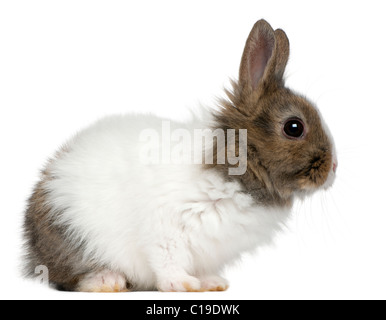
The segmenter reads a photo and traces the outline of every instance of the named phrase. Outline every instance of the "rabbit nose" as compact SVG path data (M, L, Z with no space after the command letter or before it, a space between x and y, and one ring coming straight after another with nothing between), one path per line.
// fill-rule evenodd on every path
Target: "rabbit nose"
M335 162L333 164L333 172L336 173L337 168L338 164L339 163Z

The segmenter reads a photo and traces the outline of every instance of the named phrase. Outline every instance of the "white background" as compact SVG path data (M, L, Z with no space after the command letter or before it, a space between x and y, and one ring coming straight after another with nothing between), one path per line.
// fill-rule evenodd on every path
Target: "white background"
M1 298L90 299L354 299L386 298L386 278L385 139L385 84L386 58L384 6L383 1L213 1L81 1L26 1L0 1L0 139L1 143L0 192ZM291 42L291 57L286 73L288 86L306 95L318 104L336 139L339 161L338 178L333 189L296 205L287 230L277 238L275 246L262 249L257 255L249 255L225 273L231 283L230 291L223 293L175 294L149 293L109 294L81 294L57 292L21 279L18 270L21 247L21 224L26 201L47 158L72 134L104 115L131 112L150 112L173 118L184 118L197 104L213 105L231 77L237 77L240 58L246 38L254 23L261 18L268 20L274 28L284 28Z

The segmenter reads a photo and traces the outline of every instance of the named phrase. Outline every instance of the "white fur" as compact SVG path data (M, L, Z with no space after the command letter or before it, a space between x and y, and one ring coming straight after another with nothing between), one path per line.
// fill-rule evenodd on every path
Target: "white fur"
M226 264L240 257L242 252L254 250L257 246L271 242L274 233L280 229L288 216L288 212L258 207L250 196L242 192L241 186L236 182L228 182L215 170L205 170L199 165L174 165L170 164L144 165L139 161L139 135L142 130L149 128L161 130L161 119L153 116L142 116L129 115L110 117L102 120L75 136L66 146L67 151L50 163L49 170L55 178L46 182L45 186L49 193L49 202L53 205L56 222L67 226L68 237L75 245L84 244L86 261L97 261L112 271L124 274L137 290L157 289L168 291L198 290L202 288L209 290L213 287L227 287L227 281L217 276ZM201 128L206 125L198 120L187 124L173 123L174 128Z

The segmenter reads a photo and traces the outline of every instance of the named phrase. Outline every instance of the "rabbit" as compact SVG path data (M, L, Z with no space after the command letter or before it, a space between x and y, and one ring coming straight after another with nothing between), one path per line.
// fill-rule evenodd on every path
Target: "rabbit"
M295 199L305 197L332 186L336 176L337 160L333 138L319 111L313 103L286 87L283 76L289 56L289 42L284 30L275 30L264 20L258 20L250 33L242 56L238 79L218 106L193 117L190 121L177 122L151 115L129 114L104 118L72 137L47 163L27 205L24 222L25 254L25 276L36 277L35 270L37 266L45 266L49 273L49 283L58 290L88 292L124 292L133 290L175 292L226 291L230 284L221 276L224 267L237 261L243 253L254 251L261 246L270 244L287 223ZM149 146L140 134L147 130L160 135L165 134L165 122L170 131L184 130L192 135L198 129L220 130L224 135L225 142L217 139L209 146L192 147L202 158L209 147L214 154L212 161L197 163L185 160L175 164L167 157L161 156L168 143L150 145L145 153L144 145ZM149 154L153 152L160 160L145 162L140 153ZM243 163L245 168L238 174L231 174L231 169L241 168ZM225 161L217 161L221 152L225 152ZM232 153L240 162L230 161Z

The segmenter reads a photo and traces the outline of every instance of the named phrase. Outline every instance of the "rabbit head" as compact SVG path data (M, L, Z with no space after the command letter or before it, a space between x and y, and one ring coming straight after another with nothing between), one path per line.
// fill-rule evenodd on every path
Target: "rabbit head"
M284 31L280 29L274 30L265 20L260 20L254 26L247 40L241 62L238 82L233 82L233 92L227 91L229 100L223 100L221 111L215 116L217 127L224 129L247 129L248 134L247 143L247 169L246 173L238 177L245 186L247 191L255 196L261 203L269 205L288 205L296 194L303 195L331 184L334 178L337 164L333 139L317 108L303 96L296 94L285 86L283 75L289 58L289 41Z

